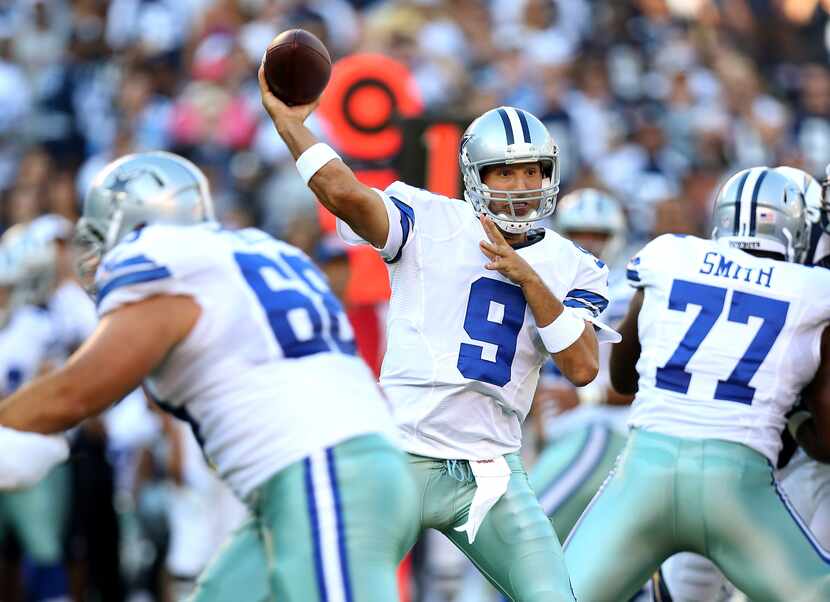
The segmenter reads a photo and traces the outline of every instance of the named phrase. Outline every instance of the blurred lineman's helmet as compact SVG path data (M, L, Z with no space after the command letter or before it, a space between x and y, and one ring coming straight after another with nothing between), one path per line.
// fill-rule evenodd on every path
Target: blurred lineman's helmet
M586 188L572 191L559 201L554 216L554 227L561 233L567 236L570 232L587 232L604 234L609 237L602 250L601 258L610 264L621 252L625 244L626 219L618 201L608 194L596 189Z
M821 224L826 230L827 226L827 220L822 218L826 213L823 203L821 186L817 180L808 173L800 169L788 166L780 166L773 169L777 172L781 173L793 181L804 196L807 210L807 218L810 223L815 224Z
M533 115L525 111L511 107L499 107L483 114L468 127L462 138L459 160L465 188L464 196L477 212L489 215L501 229L510 233L528 232L534 222L551 215L554 209L559 188L560 175L558 148L546 127ZM529 163L539 161L543 175L543 188L527 190L501 191L492 190L481 181L482 168L492 165ZM509 212L492 212L490 205L494 201L507 207ZM516 211L516 203L521 203L521 209Z
M45 305L54 289L56 274L57 251L54 240L40 236L34 221L26 224L17 224L6 231L0 240L0 247L5 255L13 282L13 306L26 305Z
M30 235L43 242L48 243L58 241L71 241L74 229L74 225L71 221L60 215L56 214L46 214L36 218L30 222L29 227Z
M109 164L96 176L84 201L83 213L77 224L76 242L85 250L78 260L78 269L83 281L87 281L88 271L96 269L100 258L131 232L146 224L169 224L188 225L214 220L214 211L206 177L193 163L177 155L161 151L128 154Z
M21 271L18 264L14 260L12 254L10 254L4 245L0 244L0 290L0 328L5 327L19 301L18 297L15 296L15 291L20 277Z
M809 244L809 224L804 196L799 188L790 178L775 170L767 167L756 167L740 171L732 176L721 188L715 200L713 239L727 242L731 246L749 251L756 250L783 254L786 261L802 263Z

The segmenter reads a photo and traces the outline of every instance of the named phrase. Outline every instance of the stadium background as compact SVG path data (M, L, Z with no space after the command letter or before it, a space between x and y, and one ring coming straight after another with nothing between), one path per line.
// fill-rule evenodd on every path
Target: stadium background
M299 179L290 157L260 105L255 75L265 46L276 33L294 26L308 29L322 39L339 63L320 110L310 119L312 129L336 146L365 182L382 187L397 178L453 196L459 194L456 146L465 125L480 112L504 103L532 111L549 127L560 147L563 192L588 185L609 191L626 207L630 247L666 231L707 234L710 197L723 175L748 165L794 165L820 177L830 158L830 2L826 0L641 0L625 2L590 0L276 0L0 0L0 221L4 229L50 212L76 221L82 198L95 172L117 156L138 150L167 149L190 157L208 174L219 216L228 227L258 226L306 250L325 267L337 290L347 301L364 357L377 371L382 353L383 304L388 291L383 267L370 251L344 248L331 233L331 222ZM197 571L204 552L241 514L205 471L185 431L169 419L146 410L140 395L107 418L90 422L77 432L72 494L67 494L66 552L78 600L175 600L176 579ZM417 599L450 599L436 590L452 590L457 576L429 559L429 550L416 556ZM11 536L4 538L0 600L18 600L27 559Z

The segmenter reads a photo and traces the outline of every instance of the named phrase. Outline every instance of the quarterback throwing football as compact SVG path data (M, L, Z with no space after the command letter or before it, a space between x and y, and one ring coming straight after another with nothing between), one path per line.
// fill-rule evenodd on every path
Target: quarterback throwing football
M592 381L598 371L598 340L618 340L618 335L596 319L607 304L607 267L600 261L549 229L530 230L534 223L552 214L559 187L558 149L544 125L530 113L506 106L483 113L465 132L460 153L467 202L447 198L396 181L383 191L364 186L330 147L317 141L303 123L317 103L288 107L269 91L261 68L260 87L263 104L297 162L298 171L321 202L338 217L338 232L349 243L371 243L388 264L392 291L387 325L388 341L380 382L387 393L416 484L420 529L435 528L451 539L495 586L515 601L574 600L558 539L532 491L518 454L522 422L527 415L543 362L551 356L566 378L580 386ZM415 531L402 547L410 548L418 535Z

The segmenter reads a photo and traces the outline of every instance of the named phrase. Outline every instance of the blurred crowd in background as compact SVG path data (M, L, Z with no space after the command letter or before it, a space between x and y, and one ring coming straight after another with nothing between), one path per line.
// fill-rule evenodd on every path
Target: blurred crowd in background
M287 152L261 108L255 76L264 48L277 32L299 26L319 35L335 59L359 51L381 52L406 64L414 75L427 113L468 119L504 103L530 110L548 124L560 146L564 189L590 183L609 189L626 205L637 230L649 230L655 202L678 200L685 219L696 231L705 224L710 191L725 170L751 165L788 163L818 175L830 157L830 71L828 57L830 4L825 0L638 0L622 2L591 0L312 0L0 0L0 189L3 224L7 226L48 210L73 219L93 173L112 158L135 150L168 149L189 156L208 172L222 219L230 225L261 224L279 236L292 237L290 225L304 212L314 213L313 198L299 183Z
M48 213L76 221L84 194L96 172L112 159L133 151L164 149L192 158L208 175L220 219L228 227L258 226L300 247L325 264L343 258L342 248L321 233L316 202L297 174L289 154L260 105L256 71L267 43L279 32L297 26L316 33L336 59L358 52L378 52L404 63L412 74L427 116L464 122L497 105L513 105L533 112L550 128L560 148L562 194L585 185L609 191L627 210L630 240L642 242L662 231L708 234L710 200L723 176L745 166L788 164L821 177L830 157L830 1L824 0L347 0L0 0L0 225L4 230ZM230 500L219 510L213 481L198 463L199 452L171 419L147 413L142 398L119 408L121 417L87 427L91 448L98 441L113 482L88 486L117 519L99 547L87 532L67 553L87 569L87 579L75 577L75 588L89 600L174 599L174 577L191 578L205 561L195 552L172 558L169 524L195 516L218 517L211 534L223 535L244 512ZM14 599L15 586L6 577L0 599ZM18 567L14 543L5 543L4 554ZM311 126L325 139L326 123L313 116ZM202 492L198 498L179 486L189 480ZM77 520L85 505L76 503L71 512ZM97 510L84 520L103 524Z

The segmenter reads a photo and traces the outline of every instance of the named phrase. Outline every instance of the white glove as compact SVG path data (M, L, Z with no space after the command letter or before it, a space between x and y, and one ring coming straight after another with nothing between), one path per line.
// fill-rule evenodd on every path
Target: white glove
M510 468L504 458L500 456L492 460L476 461L468 461L474 475L477 487L468 514L468 521L463 525L454 529L460 532L466 532L470 545L474 542L477 533L486 515L507 490L511 472Z
M0 426L0 490L10 490L27 488L35 484L45 477L54 466L66 460L69 454L69 449L65 438L61 435L43 435L35 433L24 432Z

